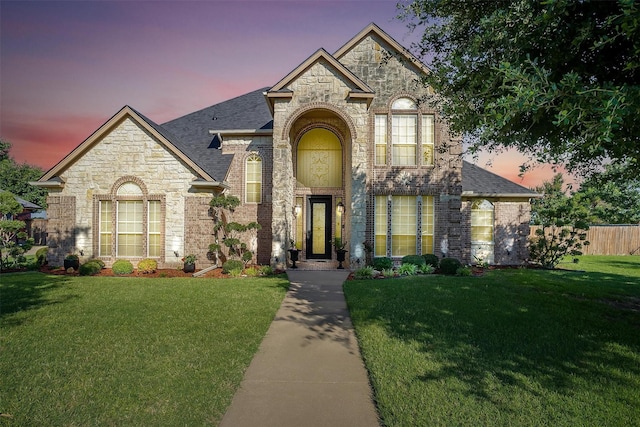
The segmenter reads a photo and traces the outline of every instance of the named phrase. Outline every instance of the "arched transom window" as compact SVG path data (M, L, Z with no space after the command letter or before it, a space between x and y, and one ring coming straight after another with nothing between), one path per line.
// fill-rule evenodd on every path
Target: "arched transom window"
M342 146L340 141L334 133L324 128L314 128L305 133L300 140L298 144L297 155L297 181L305 187L342 187Z
M374 118L375 166L382 166L388 165L390 160L392 166L406 166L433 165L434 159L435 119L433 114L422 113L417 107L415 101L406 97L395 100L392 104L390 114L376 114ZM389 151L391 155L389 160Z

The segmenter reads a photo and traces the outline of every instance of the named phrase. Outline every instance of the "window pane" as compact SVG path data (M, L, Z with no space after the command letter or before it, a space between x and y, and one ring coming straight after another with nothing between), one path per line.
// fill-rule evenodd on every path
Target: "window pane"
M401 166L416 165L417 120L417 116L413 115L394 115L392 118L392 143L393 147L392 154L392 161L393 165Z
M117 223L118 227L117 236L117 256L134 257L143 257L143 201L118 201Z
M434 116L432 115L424 115L422 118L422 139L423 161L423 165L434 165L434 141L435 137Z
M100 201L99 224L99 256L110 256L112 249L112 201Z
M386 165L387 161L387 115L375 115L375 165Z
M246 162L246 203L261 203L262 175L262 159L256 155L251 155Z
M416 197L412 196L392 196L392 203L391 229L392 235L392 256L399 256L410 255L416 253L417 232L417 208Z
M434 253L433 243L434 225L434 213L433 196L422 196L422 248L422 254L430 254Z
M316 128L305 133L298 144L297 157L297 179L298 183L305 187L340 187L343 185L342 154L342 146L340 141L334 133L328 130L320 128Z
M160 257L161 253L161 205L160 201L149 201L148 210L148 257Z
M387 196L375 196L375 225L374 256L387 256L386 246L387 242Z
M493 205L487 200L479 200L472 203L471 216L471 240L474 242L484 242L493 243L493 228L494 216Z
M396 100L395 100L392 105L392 109L415 109L417 108L416 104L412 99L408 98L400 98Z

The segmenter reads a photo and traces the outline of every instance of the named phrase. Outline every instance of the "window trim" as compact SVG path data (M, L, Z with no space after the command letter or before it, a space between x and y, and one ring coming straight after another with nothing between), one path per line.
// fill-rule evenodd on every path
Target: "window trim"
M264 179L263 168L263 160L261 156L256 152L251 152L246 158L244 164L244 186L245 204L261 204L263 201L263 189L264 185L263 183ZM248 177L249 169L249 162L259 162L259 181L249 181ZM248 188L249 184L259 184L259 190L257 194L258 198L258 201L249 201L248 198L249 193Z

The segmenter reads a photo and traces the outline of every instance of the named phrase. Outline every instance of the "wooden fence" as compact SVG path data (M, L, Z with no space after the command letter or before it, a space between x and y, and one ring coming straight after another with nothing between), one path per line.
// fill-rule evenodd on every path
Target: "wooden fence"
M588 231L586 239L590 244L581 250L586 255L640 255L640 224L638 225L592 225ZM534 236L535 231L539 226L531 226L530 236Z

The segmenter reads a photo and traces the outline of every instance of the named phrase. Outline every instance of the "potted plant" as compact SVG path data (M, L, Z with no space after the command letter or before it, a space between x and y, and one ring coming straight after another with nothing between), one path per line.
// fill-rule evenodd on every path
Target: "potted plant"
M64 266L65 270L72 268L77 271L79 268L80 263L79 260L79 256L75 254L68 254L64 259Z
M298 268L296 265L297 260L298 262L299 256L299 251L295 245L295 243L292 239L290 242L290 249L288 250L290 254L290 256L292 263L292 267L290 268L294 269Z
M343 248L346 248L347 242L342 242L342 238L338 237L334 237L334 246L336 251L337 257L339 264L337 268L339 269L343 269L342 262L344 262L346 258L346 252L349 252Z
M195 271L195 263L197 259L196 255L192 254L188 254L182 259L184 264L183 267L183 271L187 273L191 273Z

